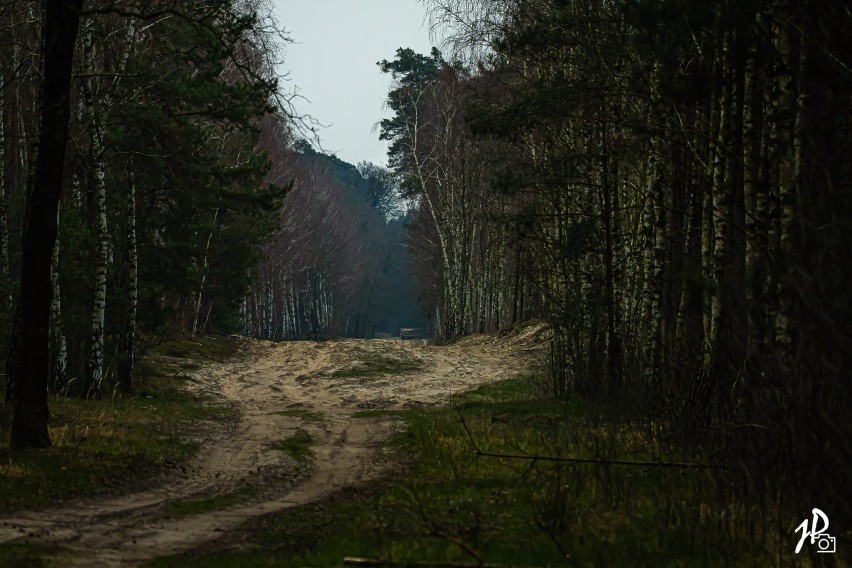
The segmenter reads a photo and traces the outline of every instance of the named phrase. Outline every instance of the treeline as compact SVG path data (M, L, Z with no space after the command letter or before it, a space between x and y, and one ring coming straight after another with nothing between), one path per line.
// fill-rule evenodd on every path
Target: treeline
M658 439L678 439L744 474L732 492L803 516L817 503L832 503L833 518L852 519L845 492L852 484L850 431L844 417L850 414L850 303L852 124L852 16L844 2L623 2L431 0L435 22L448 32L460 62L446 62L437 50L427 56L400 49L394 60L379 63L396 81L387 101L396 114L382 123L382 137L391 141L391 166L420 205L412 238L427 271L443 339L498 326L540 310L553 327L550 387L555 396L598 396L625 401L645 418Z
M15 403L18 386L36 379L21 372L21 306L41 296L36 289L20 289L25 212L46 193L36 180L40 132L56 132L61 118L41 107L41 93L52 88L45 55L54 56L55 29L72 30L79 16L69 92L52 94L69 106L67 150L61 173L58 231L51 272L52 306L50 311L49 386L52 392L98 397L116 387L132 388L137 345L142 338L169 333L199 333L212 330L239 331L241 323L240 309L262 241L276 228L278 211L288 181L280 171L270 170L269 157L290 144L294 116L278 85L278 54L285 37L271 17L271 6L261 0L228 0L167 2L105 1L58 3L0 1L0 200L0 332L6 364L6 403ZM49 230L33 237L51 245Z
M264 257L243 308L245 334L257 338L279 340L320 339L335 337L373 337L379 335L398 335L400 327L427 327L415 296L410 253L406 244L406 226L411 222L393 177L382 167L363 162L356 167L334 156L317 152L301 140L283 160L295 185L283 202L279 227L263 250Z
M497 165L503 158L504 147L485 138L473 138L465 114L474 102L472 86L475 81L464 68L446 63L436 48L427 56L405 49L398 49L395 60L378 62L381 70L394 78L395 85L388 96L387 105L395 115L380 122L381 138L389 141L389 165L400 179L403 192L413 203L413 219L409 232L422 308L431 315L434 336L443 342L470 333L494 331L537 313L542 296L531 280L529 251L521 245L521 225L507 221L519 211L512 199L492 190L492 177Z

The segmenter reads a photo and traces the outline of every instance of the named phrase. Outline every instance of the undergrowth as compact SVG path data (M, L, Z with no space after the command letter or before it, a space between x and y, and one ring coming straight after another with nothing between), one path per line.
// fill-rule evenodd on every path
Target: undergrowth
M0 510L13 510L59 504L70 499L112 493L136 487L140 481L153 476L164 468L178 466L197 451L197 444L188 440L187 429L190 422L200 419L226 421L236 417L233 409L187 393L182 385L187 378L184 373L203 364L200 360L232 356L234 341L226 337L177 342L178 346L164 341L140 361L140 375L136 390L128 395L115 392L103 400L83 400L75 397L50 395L50 434L53 445L48 449L12 452L8 444L8 429L0 429Z
M50 561L59 558L64 560L63 551L57 547L37 545L31 544L5 543L0 545L0 566L7 568L39 568L50 565Z
M340 566L345 557L359 557L396 565L430 564L437 565L574 566L766 566L816 562L815 555L794 557L792 535L780 539L777 530L759 526L747 507L718 500L723 485L734 483L734 474L692 467L669 467L673 464L700 465L701 455L658 451L643 427L606 405L580 401L560 402L538 398L532 380L520 379L487 386L461 396L449 407L404 411L408 427L393 443L399 459L411 464L404 475L368 488L346 490L330 500L263 517L249 532L256 550L191 554L195 566ZM180 566L188 559L183 555L156 560L154 566ZM563 458L588 460L583 463L564 462Z

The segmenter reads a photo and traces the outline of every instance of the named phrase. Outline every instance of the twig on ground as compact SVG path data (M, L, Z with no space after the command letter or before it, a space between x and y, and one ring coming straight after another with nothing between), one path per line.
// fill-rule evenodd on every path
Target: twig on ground
M397 562L378 559L355 557L344 557L343 561L343 565L352 566L359 566L373 568L397 568L401 567L422 568L526 568L518 565L502 565L482 563L480 564L460 563L444 562L435 563L431 562Z
M730 471L736 469L728 466L712 464L683 462L645 461L631 460L614 460L599 458L580 458L536 455L511 454L491 452L487 452L480 449L462 416L461 421L467 436L474 449L474 456L519 460L540 461L558 463L566 463L585 464L631 466L658 468L695 469L702 469L723 470Z

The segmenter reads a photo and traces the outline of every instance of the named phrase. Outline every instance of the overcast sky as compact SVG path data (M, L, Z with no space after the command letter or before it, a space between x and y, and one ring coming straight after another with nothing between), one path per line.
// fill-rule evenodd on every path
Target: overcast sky
M289 88L298 87L300 94L310 101L298 101L297 110L311 115L325 125L320 134L324 150L354 164L364 160L386 165L387 144L378 140L378 130L373 131L373 125L389 114L383 107L391 77L381 73L376 63L383 59L392 59L398 47L409 47L421 53L428 53L431 48L424 7L416 0L275 0L277 20L287 29L295 43L288 45L285 56L285 68L290 74Z

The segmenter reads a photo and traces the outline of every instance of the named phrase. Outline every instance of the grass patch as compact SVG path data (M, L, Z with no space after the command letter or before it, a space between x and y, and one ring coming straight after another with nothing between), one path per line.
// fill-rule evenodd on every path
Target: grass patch
M38 545L13 543L0 544L0 566L8 568L38 568L49 565L47 561L56 559L56 554L61 550L58 548Z
M243 501L247 498L256 496L259 492L259 488L252 484L247 484L234 491L228 493L196 499L188 499L172 503L164 510L164 516L168 518L180 517L208 512L226 508L237 504Z
M365 418L388 417L395 417L400 418L404 416L406 411L389 409L368 409L354 412L351 416L353 418Z
M311 459L313 455L310 445L314 442L312 436L304 430L300 429L294 435L270 445L271 449L282 452L289 456L299 463L304 463Z
M185 372L197 369L211 362L225 362L237 356L242 348L243 340L235 337L216 335L192 338L184 337L161 339L154 341L150 338L143 340L144 355L137 364L136 374L143 381L153 378L164 377L186 379Z
M50 396L51 419L49 429L53 445L50 449L10 452L7 430L0 442L0 511L42 507L75 498L114 493L134 487L139 481L153 476L165 467L176 466L191 457L197 449L197 444L187 440L189 423L199 419L225 421L235 418L234 409L188 394L174 378L156 375L147 377L135 393L92 402L72 397Z
M416 372L423 368L423 363L417 360L404 360L387 357L375 356L358 362L355 366L334 371L331 376L338 378L355 378L372 377L389 374L402 374Z
M309 422L318 423L325 422L326 418L325 413L319 411L295 408L296 409L289 409L272 413L274 414L284 416L288 416L297 417Z
M237 337L218 335L209 335L211 336L197 337L169 338L150 345L147 351L148 355L174 357L189 360L204 360L218 362L224 362L231 359L239 353L243 340Z
M531 381L521 380L488 385L456 398L452 407L409 410L402 413L409 426L394 442L401 459L413 463L402 477L370 489L353 490L328 502L292 509L262 518L251 534L258 550L192 556L194 566L338 566L347 555L398 563L477 564L540 566L709 566L721 565L746 566L790 564L793 542L755 536L757 514L740 504L719 503L717 487L725 478L705 471L563 463L475 456L471 436L481 451L502 454L578 457L592 459L695 461L696 456L661 453L643 427L604 407L588 402L564 402L536 399ZM185 555L161 559L155 566L178 566L187 562Z

